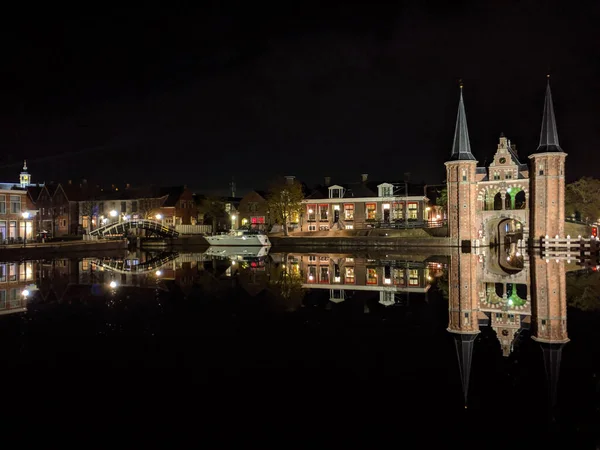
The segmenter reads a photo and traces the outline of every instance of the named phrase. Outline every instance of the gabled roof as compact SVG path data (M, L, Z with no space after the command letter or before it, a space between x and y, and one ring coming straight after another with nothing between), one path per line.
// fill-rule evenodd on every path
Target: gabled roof
M31 200L35 203L36 203L43 189L43 186L29 186L26 188Z
M305 198L308 199L320 199L329 198L329 189L339 187L344 189L344 194L342 198L360 198L379 197L379 192L378 186L382 184L390 184L394 186L393 193L394 196L407 195L405 186L408 187L408 196L419 196L424 195L424 185L407 183L403 181L396 182L384 181L369 181L365 182L358 182L339 184L340 183L327 187L319 186Z
M171 187L163 187L159 188L159 196L168 196L164 203L162 207L175 207L181 196L185 190L185 186L175 186Z
M255 192L259 195L264 199L267 200L268 195L267 191L259 190L254 190L254 192Z

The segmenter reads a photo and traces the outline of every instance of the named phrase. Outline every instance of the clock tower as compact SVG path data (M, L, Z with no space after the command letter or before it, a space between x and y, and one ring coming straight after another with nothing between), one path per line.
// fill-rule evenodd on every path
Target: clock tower
M31 184L31 175L28 173L27 168L26 160L25 159L23 168L21 173L20 174L20 187L25 188Z

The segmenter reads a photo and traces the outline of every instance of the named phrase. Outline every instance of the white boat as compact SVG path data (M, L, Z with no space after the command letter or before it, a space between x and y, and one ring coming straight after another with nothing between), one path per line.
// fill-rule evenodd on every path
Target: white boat
M237 230L232 230L227 233L210 236L205 236L205 238L211 246L263 246L270 247L271 244L267 235L263 231L239 229Z
M270 247L266 246L257 247L259 246L241 247L237 246L228 247L222 246L218 247L210 246L203 255L208 256L227 258L233 260L240 260L259 258L267 256L269 251Z

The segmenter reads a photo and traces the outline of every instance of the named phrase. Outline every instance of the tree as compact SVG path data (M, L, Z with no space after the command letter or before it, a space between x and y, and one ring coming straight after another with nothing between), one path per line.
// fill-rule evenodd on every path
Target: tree
M438 197L436 200L436 205L438 205L446 209L448 201L447 192L447 187L442 188L438 193Z
M212 223L212 231L216 232L218 220L226 217L227 213L225 209L224 201L220 197L206 196L202 196L195 199L198 207L198 213L203 215L203 223L206 224L206 220L210 220Z
M567 217L575 215L585 222L596 222L600 217L600 180L589 177L584 177L576 181L567 185L565 193L565 213Z
M282 224L284 228L284 234L288 237L288 225L292 216L301 212L302 208L302 201L304 198L302 184L295 180L288 180L281 178L274 181L270 187L268 192L267 199L272 216L276 218L277 222Z
M141 219L150 219L154 220L155 218L153 213L159 210L166 200L167 196L155 198L150 197L148 198L142 198L138 199L138 203L137 208L138 208L137 213Z

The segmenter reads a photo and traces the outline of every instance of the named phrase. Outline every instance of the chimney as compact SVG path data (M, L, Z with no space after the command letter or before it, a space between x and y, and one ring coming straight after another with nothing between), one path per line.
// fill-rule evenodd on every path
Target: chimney
M368 179L368 174L361 174L361 178L362 182L366 182Z
M325 179L325 186L328 187L331 185L331 178L330 176L326 176Z
M293 184L295 177L296 176L285 176L287 184Z

